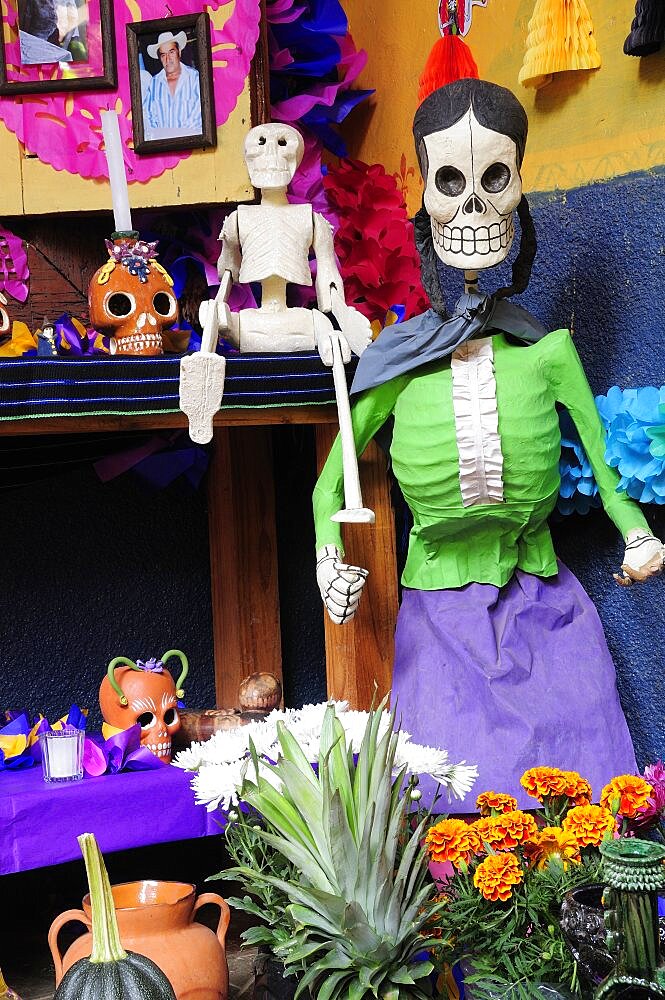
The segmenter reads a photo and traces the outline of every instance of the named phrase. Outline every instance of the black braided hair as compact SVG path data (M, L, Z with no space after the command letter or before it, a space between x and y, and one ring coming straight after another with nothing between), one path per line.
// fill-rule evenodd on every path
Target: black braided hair
M423 205L413 219L416 246L421 257L421 278L432 308L444 318L449 317L439 278L438 267L439 259L434 249L430 217Z
M524 154L528 129L528 120L525 110L511 91L492 83L470 78L456 81L432 92L419 106L414 117L413 130L415 146L423 178L426 182L428 169L427 154L424 140L427 135L451 127L472 109L476 120L485 127L505 135L514 140L517 151L517 166L521 166ZM438 275L437 256L433 246L430 217L423 205L414 219L417 248L421 256L421 269L423 284L434 309L445 317L447 313ZM513 265L511 284L496 293L501 298L524 291L527 287L536 250L535 230L526 199L523 195L517 210L521 227L521 237L518 255Z
M521 230L521 235L519 251L512 267L512 278L511 285L498 289L494 296L498 298L505 298L525 291L528 285L537 247L537 242L535 228L526 197L523 194L517 209Z

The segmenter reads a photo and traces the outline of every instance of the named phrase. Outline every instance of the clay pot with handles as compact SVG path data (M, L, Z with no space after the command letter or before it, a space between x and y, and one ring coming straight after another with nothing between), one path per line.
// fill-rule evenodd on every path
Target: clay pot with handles
M225 939L230 917L229 907L224 899L216 893L202 893L197 900L193 884L157 881L141 881L111 886L122 945L126 950L142 954L156 963L169 979L178 1000L226 1000L228 993L228 968L226 958ZM92 945L90 896L85 895L81 910L71 909L57 916L49 930L48 940L54 963L56 988L69 968L79 959L90 955ZM58 936L62 927L71 921L79 921L88 931L77 939L62 957L58 947ZM221 911L216 933L194 919L196 912L207 903L215 904Z

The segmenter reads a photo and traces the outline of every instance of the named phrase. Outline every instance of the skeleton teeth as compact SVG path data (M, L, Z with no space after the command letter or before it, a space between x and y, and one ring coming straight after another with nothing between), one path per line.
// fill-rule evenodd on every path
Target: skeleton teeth
M484 255L509 247L514 235L514 229L512 215L501 219L500 223L492 223L489 227L483 226L475 228L468 225L462 228L442 224L432 217L432 233L434 241L443 250L468 256L476 254Z
M171 758L171 740L164 741L166 742L148 743L145 744L152 753L161 758Z
M117 353L132 353L140 350L152 348L162 349L162 339L160 333L146 332L137 332L125 337L118 337L116 341L117 345Z

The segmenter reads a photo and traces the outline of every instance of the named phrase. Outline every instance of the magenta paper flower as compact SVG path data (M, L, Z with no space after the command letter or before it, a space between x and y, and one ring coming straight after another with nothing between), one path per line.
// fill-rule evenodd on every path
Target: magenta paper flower
M22 240L5 227L0 226L0 290L7 293L20 302L25 302L28 294L30 273L25 246Z

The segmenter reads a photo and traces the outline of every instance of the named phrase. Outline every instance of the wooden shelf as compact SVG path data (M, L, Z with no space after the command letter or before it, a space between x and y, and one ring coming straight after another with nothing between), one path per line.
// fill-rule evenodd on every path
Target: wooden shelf
M0 420L0 436L22 435L84 433L174 429L187 427L187 418L181 411L139 415L116 415L27 418ZM331 404L265 408L255 407L222 409L213 421L215 427L256 426L298 424L309 424L324 425L337 423L336 407Z

